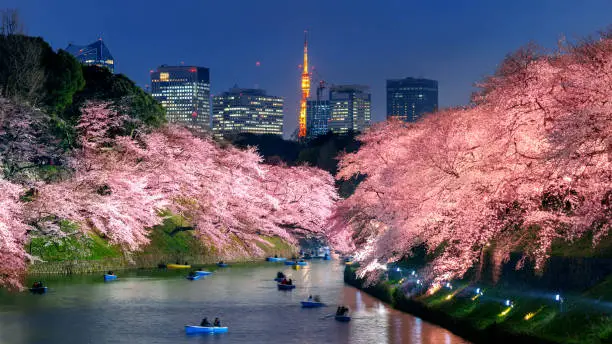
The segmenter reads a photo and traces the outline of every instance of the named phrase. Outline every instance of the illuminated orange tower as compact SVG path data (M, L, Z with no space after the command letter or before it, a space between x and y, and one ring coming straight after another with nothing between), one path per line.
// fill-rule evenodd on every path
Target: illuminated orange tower
M298 137L302 138L306 137L307 130L306 123L307 101L309 97L310 93L310 75L308 69L308 52L307 31L305 31L303 66L303 69L301 79L301 97L299 117L299 132Z

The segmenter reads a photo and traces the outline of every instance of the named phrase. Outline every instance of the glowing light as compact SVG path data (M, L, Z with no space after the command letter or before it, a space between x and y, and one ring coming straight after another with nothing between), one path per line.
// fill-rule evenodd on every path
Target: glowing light
M532 318L537 314L533 312L529 312L531 313L527 313L524 317L524 320L528 321L529 320Z
M421 280L419 279L416 281L417 285L420 285L421 284Z
M446 289L447 288L452 290L452 285L450 283L446 283L445 287L446 285Z
M413 270L411 273L412 276L415 276L416 274L417 273Z
M561 299L560 294L556 294L555 297L555 301L561 301Z
M441 289L441 286L438 284L433 284L429 290L428 289L428 294L431 295L435 294L435 293Z
M477 288L475 292L476 294L480 294L480 288Z
M258 67L260 67L261 64L260 61L257 61L255 65Z
M169 73L165 72L161 72L159 78L160 76L160 81L167 81L165 82L169 81Z
M452 299L454 296L454 294L450 294L448 295L447 295L445 299L448 300Z
M504 304L507 306L512 307L513 307L513 304L511 300L506 300Z
M507 315L512 309L512 306L508 307L497 316L502 317L503 317Z
M395 270L398 272L401 272L401 269L399 267Z

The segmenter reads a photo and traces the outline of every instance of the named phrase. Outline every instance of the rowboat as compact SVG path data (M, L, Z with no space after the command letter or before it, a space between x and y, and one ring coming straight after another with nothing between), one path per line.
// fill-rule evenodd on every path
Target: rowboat
M192 281L200 279L203 275L197 275L197 274L193 276L189 276L185 277L189 280L193 280Z
M300 261L296 263L296 265L301 266L307 266L308 263L304 261Z
M286 261L287 258L277 257L268 257L266 260L270 262L279 262Z
M117 276L115 275L111 275L105 274L104 277L104 281L110 281L117 280Z
M217 263L217 266L220 267L228 267L229 265L225 263Z
M321 302L311 301L301 301L302 307L305 308L314 308L321 307L325 306L325 304Z
M342 322L349 322L351 319L351 317L347 315L336 315L335 318L335 320Z
M43 294L47 292L48 288L46 286L44 287L39 287L31 288L29 289L31 293L38 294Z
M287 265L291 265L289 266L296 265L296 262L294 261L285 261L284 264Z
M206 276L212 274L212 272L208 271L195 271L196 275L201 276Z
M191 265L172 264L167 264L166 268L167 267L169 269L190 269L191 267Z
M290 285L278 283L277 285L279 290L291 290L295 288L297 286L293 285Z
M224 333L228 332L228 327L209 327L197 326L187 325L186 324L185 329L186 334L194 334L205 333L209 334Z

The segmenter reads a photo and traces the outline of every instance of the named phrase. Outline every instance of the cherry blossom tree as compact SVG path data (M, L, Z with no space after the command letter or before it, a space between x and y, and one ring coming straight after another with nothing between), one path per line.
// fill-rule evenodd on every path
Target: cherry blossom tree
M148 242L147 229L161 222L160 212L165 209L182 216L203 242L230 258L232 254L258 254L263 252L257 242L267 243L261 236L278 236L290 242L296 242L296 235L307 233L321 233L336 198L333 179L327 172L307 167L264 166L255 149L240 150L230 146L223 148L209 138L195 136L184 128L170 126L147 134L143 133L134 137L116 136L127 117L119 114L105 103L90 103L85 107L79 127L83 147L72 159L73 177L61 183L43 185L32 209L31 218L42 218L51 215L76 221L86 230L92 230L108 237L112 243L123 245L128 251L137 249Z
M390 122L377 125L361 136L362 148L357 152L343 157L338 178L348 178L359 174L367 176L351 197L340 202L334 215L330 235L333 241L340 242L350 236L364 265L363 272L409 255L412 248L423 244L433 253L437 248L442 250L431 264L430 276L435 282L460 277L481 258L484 248L493 243L497 255L506 256L511 250L522 249L525 255L534 259L538 268L542 268L554 239L574 240L589 231L594 233L595 242L608 233L610 225L612 112L611 104L612 40L604 35L600 40L565 46L563 51L550 55L544 55L529 47L509 56L494 75L484 80L471 107L441 111L413 124ZM344 249L351 249L351 245L341 244Z
M0 178L0 281L0 285L15 288L19 288L25 272L26 264L26 253L24 248L28 226L23 221L23 204L19 199L20 195L23 191L21 187Z

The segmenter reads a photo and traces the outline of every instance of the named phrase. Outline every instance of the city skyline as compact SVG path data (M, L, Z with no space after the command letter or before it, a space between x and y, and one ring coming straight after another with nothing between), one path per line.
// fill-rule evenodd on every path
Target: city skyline
M440 3L412 3L393 1L373 7L369 1L352 1L353 7L341 2L331 4L315 0L305 11L297 11L298 4L274 1L264 4L244 3L230 11L231 4L188 1L180 6L168 7L160 1L151 1L145 6L111 0L103 4L66 1L59 4L50 4L41 0L7 0L5 6L19 9L29 35L43 36L55 48L65 48L69 43L90 42L102 36L116 59L116 72L125 74L143 87L148 83L148 71L162 64L206 66L211 69L212 95L216 95L236 84L251 88L260 87L285 98L285 138L296 129L300 94L299 81L304 29L309 31L309 56L315 80L321 78L332 84L363 84L371 87L373 122L384 120L386 116L385 81L392 78L423 77L439 81L440 108L467 104L475 82L492 73L502 57L531 41L552 49L562 33L571 40L606 28L612 4L604 1L593 1L585 4L544 1L534 3L526 1L499 4L483 3L458 4L451 2L445 3L445 11L439 11ZM149 25L154 18L167 20L169 25ZM206 21L198 20L202 13L218 13ZM96 11L96 16L80 16L84 12Z

